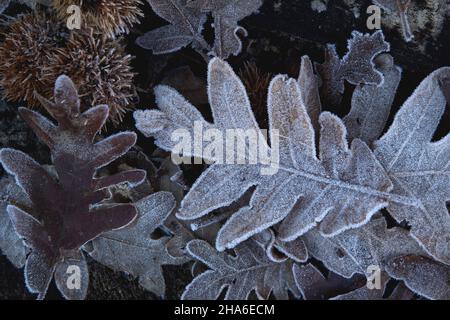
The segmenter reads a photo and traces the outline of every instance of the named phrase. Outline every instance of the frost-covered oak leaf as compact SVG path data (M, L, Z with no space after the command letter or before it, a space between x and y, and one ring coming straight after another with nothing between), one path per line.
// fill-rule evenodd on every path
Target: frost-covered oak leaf
M110 176L95 178L97 170L118 158L129 150L136 142L136 134L129 132L120 133L94 143L94 138L103 125L108 115L109 110L107 106L98 106L81 113L78 93L72 81L67 76L61 76L56 80L54 94L55 102L49 101L36 94L42 104L58 124L55 124L37 112L22 107L18 111L40 139L50 148L54 172L53 174L24 153L13 149L0 149L0 161L7 172L14 176L17 184L21 187L33 204L30 213L12 204L6 209L17 233L31 250L25 262L25 282L30 291L38 294L38 298L44 298L50 282L54 275L56 284L63 296L69 299L82 299L87 294L88 274L86 261L80 249L84 244L104 232L123 227L131 222L136 216L136 210L132 204L110 204L104 207L98 203L110 196L106 189L113 185L126 182L131 184L142 182L145 177L145 171L133 170ZM79 268L82 277L80 289L70 290L66 284L71 273L66 268L68 263Z
M171 24L150 31L143 35L137 38L136 43L140 46L146 49L152 50L154 54L160 54L171 53L189 45L196 46L203 45L198 42L204 42L202 34L203 26L206 20L206 14L187 6L185 0L147 0L153 10L156 14Z
M117 271L125 272L135 277L139 278L139 285L161 297L164 297L165 291L165 282L162 271L162 266L167 264L174 265L179 265L189 261L189 257L175 257L169 254L167 246L176 243L171 236L164 236L156 240L151 238L151 233L161 226L176 205L175 199L170 192L161 191L150 195L135 203L136 208L138 212L138 217L128 226L120 230L111 231L103 234L92 241L92 249L89 253L95 260Z
M351 38L348 42L348 51L342 59L338 56L335 45L328 45L325 54L325 61L321 64L316 64L317 70L322 80L321 95L323 105L329 107L335 107L339 105L344 91L344 79L353 85L364 84L382 85L383 81L383 76L381 72L376 70L373 60L377 55L383 52L389 51L390 47L389 43L385 42L382 31L378 31L372 34L364 34L354 31Z
M280 75L273 79L269 87L268 110L270 122L270 142L279 141L279 148L269 149L263 135L258 141L258 148L267 149L269 154L279 151L279 170L268 174L262 174L262 169L267 169L265 164L213 164L199 178L183 200L177 216L184 220L193 220L206 215L214 210L231 204L251 188L256 187L249 204L241 208L229 218L218 233L216 247L220 250L233 247L261 231L282 221L279 231L279 238L283 241L292 241L321 222L320 231L328 237L367 223L371 216L390 202L399 203L408 208L417 204L407 197L391 194L392 185L384 170L366 144L357 138L349 148L346 139L346 130L342 120L329 113L321 113L320 153L316 153L315 134L310 119L302 102L298 82ZM194 122L199 123L206 129L216 129L225 136L225 130L230 129L252 130L262 135L254 118L244 86L228 64L216 57L210 62L208 72L208 95L215 123L206 122L200 112L174 90L165 86L156 87L155 93L159 110L135 111L136 127L147 136L154 136L158 146L166 150L173 150L176 144L171 138L175 130L182 129L194 136ZM213 155L203 154L196 148L184 151L183 156L203 158L212 164L217 160ZM252 151L247 144L247 151L235 147L235 153L247 159Z
M406 207L394 202L389 203L388 212L399 222L406 220L411 227L410 233L428 253L443 263L450 264L450 217L447 203L450 199L450 133L440 140L432 142L433 135L448 104L447 97L450 80L450 67L436 70L425 78L403 105L396 115L392 125L384 136L374 143L376 156L383 165L392 180L396 194L416 199L418 206Z
M194 278L192 282L187 286L182 296L182 299L189 300L214 300L218 298L222 291L226 288L225 300L243 300L248 298L250 293L254 290L259 299L268 299L271 293L277 298L283 300L288 300L288 291L292 292L295 296L299 297L299 292L295 284L292 271L293 264L291 260L278 263L269 259L265 253L265 250L253 240L251 239L234 248L235 256L222 252L218 252L210 245L206 241L200 240L193 240L187 244L187 251L196 259L206 265L209 269Z

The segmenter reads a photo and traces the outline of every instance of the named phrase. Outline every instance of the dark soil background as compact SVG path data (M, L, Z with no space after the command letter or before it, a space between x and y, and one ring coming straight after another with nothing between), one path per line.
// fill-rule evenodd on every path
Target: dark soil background
M248 17L240 23L248 30L249 36L244 41L244 51L237 57L233 57L228 60L235 70L241 69L246 61L252 61L263 71L274 74L283 73L297 78L301 55L309 55L313 61L323 62L324 46L328 43L335 43L341 56L345 53L347 42L353 30L367 33L365 9L372 1L357 1L362 8L360 17L356 18L346 1L329 0L327 12L317 13L311 9L311 1L303 0L290 0L274 1L266 0L259 14ZM423 78L437 68L450 65L450 22L448 18L440 35L435 38L430 36L431 31L426 29L415 32L416 40L410 43L404 42L399 28L383 29L386 39L391 45L391 52L397 65L402 67L403 75L394 105L392 116ZM151 90L152 86L159 83L168 71L180 66L189 65L197 76L205 78L207 66L201 57L189 48L173 54L162 56L154 56L150 52L137 47L134 43L136 37L146 31L167 24L152 12L149 5L145 4L145 17L140 25L135 27L126 38L128 51L136 57L133 63L137 73L136 84L140 93L136 108L151 108L155 106ZM89 259L90 271L90 287L87 299L159 299L155 295L140 288L137 281L121 273L115 272ZM16 105L1 103L0 108L0 147L13 147L25 151L42 163L48 163L48 152L38 141L17 114ZM4 256L0 256L0 299L33 299L24 286L22 270L15 269ZM178 299L191 277L188 265L180 267L167 266L164 270L167 286L166 299ZM339 109L326 109L343 117L349 110L352 87L347 85L345 97ZM441 137L450 130L450 112L446 111L435 138ZM149 155L155 149L152 140L140 136L138 143ZM108 133L125 129L134 130L131 112L119 128L108 129ZM56 288L52 284L47 299L61 299ZM193 168L191 174L192 181L199 173L201 168ZM416 3L425 5L425 1L420 0ZM0 175L5 173L0 168ZM208 112L206 106L203 111Z

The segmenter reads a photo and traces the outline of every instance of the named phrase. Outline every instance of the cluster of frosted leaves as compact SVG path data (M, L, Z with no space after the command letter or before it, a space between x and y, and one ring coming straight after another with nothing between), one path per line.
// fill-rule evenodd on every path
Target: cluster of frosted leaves
M132 168L140 168L146 171L146 180L139 185L131 186L124 184L112 186L110 190L113 196L103 203L114 201L114 198L134 203L138 213L137 218L126 227L103 234L87 244L83 248L92 258L116 271L122 272L138 280L140 285L160 297L164 298L166 286L162 271L163 265L180 265L192 259L184 250L188 241L193 239L194 235L174 217L172 213L184 195L184 190L177 180L182 180L180 168L171 161L170 157L157 150L151 155L151 159L141 151L139 147L136 146L112 166L106 169L122 172Z
M375 69L373 59L381 53L389 51L390 48L389 43L385 42L382 31L378 31L372 34L364 34L354 31L351 38L348 42L348 51L345 56L341 59L337 53L335 45L328 44L325 54L325 61L321 64L316 65L317 70L322 80L321 95L323 105L329 107L335 107L340 104L344 90L344 82L345 80L354 85L365 84L372 84L381 85L383 82L383 77L381 72Z
M443 298L450 288L447 280L449 233L450 222L446 202L449 198L448 178L449 136L435 142L430 142L450 96L449 69L443 67L427 77L402 107L388 131L381 139L376 140L384 130L401 73L389 55L383 54L374 59L374 72L385 80L380 84L357 85L353 96L351 112L342 121L328 112L322 113L318 78L308 57L303 57L298 82L278 75L270 85L268 103L271 142L280 140L280 170L268 178L260 173L261 165L248 165L214 164L214 154L202 154L192 148L185 156L202 157L212 164L200 177L186 196L177 214L179 218L198 222L202 219L213 220L210 215L215 209L231 205L248 190L254 188L248 204L219 218L215 222L227 219L217 234L216 247L219 251L245 244L267 228L274 228L278 244L295 239L298 246L307 248L309 256L319 260L338 277L351 278L366 273L369 265L378 265L388 277L403 280L409 289L425 297L435 299ZM157 145L166 150L173 150L172 132L183 127L194 137L193 122L198 121L206 129L258 129L241 82L226 63L218 59L210 61L208 76L208 92L214 123L207 123L199 111L174 90L165 86L158 86L155 90L159 110L136 111L135 116L137 128L147 136L155 136ZM398 299L412 297L411 292L402 284L390 295L368 293L363 287L354 289L348 296ZM383 218L374 214L384 206L398 222L408 222L412 231L397 227L388 229ZM432 274L441 274L433 281L423 281ZM415 261L407 268L397 261ZM320 150L316 156L316 139ZM366 145L374 146L374 154ZM346 139L352 142L349 149Z
M387 268L391 260L401 256L412 255L416 255L427 256L420 246L410 235L408 231L399 227L388 229L385 221L383 217L376 217L367 224L359 228L347 231L337 236L329 238L324 237L314 230L311 231L302 237L310 255L321 261L328 269L341 276L347 278L353 277L357 274L365 274L370 275L369 266L378 266L382 271L386 271L389 276L398 279L399 277L392 273ZM421 292L422 288L418 287L410 286L416 292ZM418 274L408 276L421 277L424 275Z
M369 265L378 265L393 278L404 280L409 289L428 298L438 299L447 298L443 293L450 292L447 273L440 270L448 270L450 221L446 203L449 198L448 178L449 150L449 135L436 142L430 142L449 101L450 93L449 68L439 69L426 78L404 104L396 116L394 122L387 132L380 140L376 141L386 124L387 117L400 76L400 68L393 66L390 56L382 55L376 59L378 70L384 74L385 82L381 87L371 86L357 87L353 95L351 111L344 119L349 131L349 138L359 138L374 146L376 155L386 170L394 186L393 193L410 197L419 205L408 208L389 202L388 211L398 222L406 222L411 226L411 230L407 231L399 227L387 229L383 219L376 219L359 228L345 232L335 237L325 238L315 228L302 237L310 255L322 261L327 268L345 277L366 271ZM419 257L407 267L392 269L392 261L404 261L404 257ZM363 112L367 108L373 112ZM379 104L378 98L385 103Z
M194 49L223 58L227 58L231 55L237 55L241 52L242 44L238 34L246 35L247 33L244 28L237 25L239 21L257 11L262 4L262 0L228 1L206 0L147 0L151 6L155 13L171 24L150 31L137 39L137 44L146 49L152 50L154 54L163 54L177 51L184 47L191 45ZM215 35L214 45L212 48L203 37L202 32L209 13L213 16L214 22L213 26Z
M153 194L135 203L136 208L138 212L138 218L125 228L105 233L93 240L91 244L92 248L89 252L90 256L99 262L117 271L121 271L138 278L141 286L159 296L164 297L165 291L165 282L162 271L162 265L179 265L191 260L183 255L174 255L170 252L182 251L178 244L184 244L183 239L179 239L182 233L176 233L174 237L170 236L164 236L158 239L153 239L151 236L156 229L163 224L175 207L176 203L172 194L168 192L162 191Z
M448 275L450 232L450 219L446 203L450 197L449 180L450 139L448 135L438 141L431 142L433 135L450 100L450 68L442 68L432 73L422 82L396 115L393 123L385 135L374 143L375 153L387 172L394 186L393 192L400 195L407 195L421 205L409 209L390 203L386 210L399 222L406 221L410 227L410 232L400 228L387 229L382 220L375 220L364 226L330 239L339 250L346 253L345 258L352 257L363 271L369 265L379 265L393 278L404 280L408 288L425 297L435 299L448 299L449 288ZM351 113L358 114L362 105L372 105L373 98L369 96L365 98L355 91L355 95L359 95L358 99L354 99ZM385 123L377 112L368 113L367 123L379 122L377 127L382 128ZM337 259L329 259L324 254L317 259L324 259L326 267L335 266ZM370 134L372 138L368 142L372 141L377 134L368 126L361 132L365 135ZM337 271L348 272L347 263L338 267ZM310 253L314 255L310 248L307 234L304 239ZM385 94L390 90L386 88Z
M94 138L107 119L109 108L105 106L98 106L81 113L78 93L72 81L67 76L60 76L55 83L54 102L49 101L37 95L42 104L58 124L55 124L37 112L24 108L19 109L20 114L40 139L49 147L51 152L53 169L51 170L40 165L24 153L13 149L1 149L0 154L0 161L7 172L15 178L16 183L31 202L29 210L22 205L11 204L6 209L16 232L30 250L25 263L25 281L30 292L38 294L38 298L44 298L48 287L54 275L56 284L63 296L69 299L83 299L87 292L89 280L87 264L84 255L79 249L86 243L104 232L123 227L131 222L136 216L136 208L131 204L111 204L102 207L99 203L110 196L108 187L121 183L141 183L145 177L145 172L138 170L132 170L115 175L98 178L94 177L98 169L105 166L127 152L135 143L137 134L129 132L120 133L94 143ZM70 265L79 267L82 276L80 289L70 290L66 284L70 273L65 272Z
M405 41L409 42L414 38L408 19L407 13L411 2L411 0L373 0L372 2L377 5L391 12L397 13L399 16Z
M378 266L383 272L383 278L387 281L391 278L403 280L411 290L423 296L433 299L441 299L446 296L442 293L449 292L448 271L441 274L441 270L448 270L448 266L431 260L420 246L410 235L408 231L399 227L388 229L384 218L377 217L362 227L347 231L337 236L329 238L323 237L314 229L301 237L307 247L309 255L321 261L327 268L333 272L333 277L327 279L318 272L312 270L312 266L298 268L295 272L297 284L302 292L304 297L308 299L326 298L333 297L329 291L331 289L342 289L342 285L337 287L335 281L342 278L355 279L360 273L370 275L369 266ZM353 292L344 295L348 298L360 295L360 298L380 299L384 297L383 291L377 290L369 290L362 286ZM420 261L415 269L403 269L399 268L393 269L394 262L409 256L424 258L429 264ZM389 299L396 299L397 295L390 295ZM306 292L312 288L315 292ZM326 288L321 291L317 288Z
M218 252L207 241L195 239L189 242L186 249L190 255L207 266L208 270L196 276L186 288L181 298L187 300L206 299L213 300L218 298L226 287L224 300L245 300L254 291L259 299L268 299L272 293L275 298L285 300L289 298L288 292L299 298L300 293L295 283L292 270L294 261L286 258L282 261L274 261L270 259L262 245L254 239L248 240L234 248L234 254L223 252Z

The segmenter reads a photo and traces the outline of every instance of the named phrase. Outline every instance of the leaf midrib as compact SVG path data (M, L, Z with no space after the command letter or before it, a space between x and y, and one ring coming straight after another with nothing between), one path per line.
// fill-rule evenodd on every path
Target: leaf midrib
M343 181L330 178L313 174L307 172L292 168L280 166L279 169L305 178L311 180L329 185L332 185L341 188L347 189L381 198L394 202L405 205L417 207L421 207L420 203L417 199L403 196L395 194L388 192L381 191L371 188L349 183Z

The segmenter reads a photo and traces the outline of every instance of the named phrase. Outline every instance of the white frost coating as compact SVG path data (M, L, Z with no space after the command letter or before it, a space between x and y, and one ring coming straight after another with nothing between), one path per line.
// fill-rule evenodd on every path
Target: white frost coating
M407 13L410 3L409 1L387 0L372 0L372 2L378 5L391 12L397 12L400 18L401 24L402 26L403 36L406 42L410 42L414 38L408 19Z
M10 0L3 0L1 1L0 2L0 14L2 14L9 5L10 4Z
M383 165L394 183L394 193L414 198L421 206L407 207L391 202L388 208L391 215L399 222L405 220L411 225L411 234L423 247L432 256L443 263L450 264L450 217L446 204L450 197L450 134L436 142L430 142L444 112L447 102L440 82L445 81L450 81L450 68L440 68L426 77L397 113L393 123L386 134L379 140L375 142L375 155Z
M320 226L321 234L326 237L334 237L342 233L347 230L358 229L363 226L367 224L375 214L377 214L381 209L385 208L388 204L387 202L383 202L378 204L379 205L374 207L366 214L365 219L364 218L361 222L350 225L346 225L342 228L337 230L334 232L328 234L323 232L322 230L327 229L326 224L328 223L332 223L335 221L331 222L328 222L326 218L324 220Z
M382 85L384 81L383 74L375 68L374 58L379 54L390 50L390 44L385 41L383 32L380 30L372 34L365 34L355 31L352 32L352 39L349 40L347 46L348 52L342 59L342 65L346 67L348 72L351 67L359 69L356 70L366 72L362 75L359 75L355 72L347 75L346 80L355 85L362 82L368 84L373 84ZM364 50L369 53L372 55L368 57L363 56ZM370 67L371 68L366 64L370 63Z
M346 140L346 131L341 119L328 113L322 113L320 120L322 127L320 139L320 162L312 155L304 154L302 160L300 152L290 153L298 156L296 171L305 170L315 173L317 177L328 177L335 181L322 181L311 177L309 182L303 180L300 189L303 195L300 204L305 204L289 214L282 223L279 231L281 240L292 240L301 235L299 231L306 230L318 222L317 217L323 217L320 227L321 232L328 236L334 236L346 230L365 224L377 210L386 205L386 202L378 192L366 190L367 186L387 194L392 188L391 184L384 171L367 146L361 140L355 140L349 150ZM309 138L309 145L313 144L314 138ZM301 138L291 140L293 144Z
M27 257L24 270L25 283L29 291L33 293L38 293L38 299L43 299L45 296L49 285L53 276L54 266L53 261L50 261L48 257L41 253L34 250L33 249ZM15 231L25 241L26 245L32 247L32 244L36 242L36 240L27 238L28 235L34 235L33 230L42 229L42 224L36 219L24 211L17 207L12 205L8 205L7 210L9 217L13 223Z
M242 208L229 218L220 231L216 240L216 249L232 248L244 240L281 221L279 232L280 240L292 241L322 221L321 232L329 236L334 235L366 223L375 211L387 205L388 200L407 206L415 206L415 202L405 196L401 197L390 193L392 185L384 170L367 146L357 138L349 148L346 139L346 129L341 120L329 113L323 113L321 119L320 156L316 151L315 133L301 96L301 91L296 81L279 75L272 80L269 90L268 105L271 141L279 138L280 169L275 175L265 176L260 174L261 165L211 165L200 177L183 200L177 217L184 220L197 219L218 208L229 205L241 196L252 186L256 186L249 205ZM227 63L217 58L210 61L208 76L208 93L215 124L203 123L222 131L228 128L258 129L244 86ZM159 108L167 120L166 126L154 134L157 144L170 151L173 146L168 138L174 130L185 127L191 131L195 120L204 121L199 112L173 89L163 86L155 91ZM143 133L154 130L151 125ZM145 118L138 116L139 122ZM141 128L147 125L140 122Z
M358 138L370 145L380 136L386 124L391 108L401 77L401 69L394 65L392 57L386 54L378 57L375 61L379 67L377 68L383 73L385 81L381 86L371 85L358 85L353 92L351 109L348 115L344 117L344 122L347 128L350 139Z
M319 127L318 121L322 108L320 99L318 77L314 72L314 69L311 61L308 56L303 56L301 59L301 65L298 80L299 85L302 99L312 123L312 124L317 134L318 133Z
M25 265L24 271L25 283L28 290L32 293L37 293L39 294L37 299L40 300L44 299L50 283L52 279L54 270L54 266L50 265L42 256L32 251L28 256Z
M321 64L316 64L316 68L322 79L321 97L323 105L339 106L344 91L344 79L352 84L356 85L364 83L369 84L382 85L384 80L382 73L375 69L374 59L379 53L390 51L390 45L385 41L382 31L378 31L372 34L363 34L353 30L352 37L347 44L348 52L341 60L337 54L335 45L328 45L325 54L325 61Z
M118 158L127 153L130 148L136 143L137 138L137 134L133 132L129 132L121 132L114 135L108 137L98 142L93 146L92 151L96 158L90 159L90 163L98 164L96 168L101 168L109 164Z
M449 281L450 277L450 267L427 258L419 256L410 255L394 258L389 261L386 269L390 276L404 281L407 287L418 294L430 299L445 300L450 300L450 285Z
M55 276L55 282L57 287L65 299L70 300L84 300L87 294L89 285L89 272L87 263L84 254L78 250L67 255L64 260L56 264L54 278ZM79 280L75 278L79 276Z
M145 136L149 136L156 133L164 128L166 123L166 119L163 112L156 110L148 110L144 111L140 110L136 110L133 114L138 130L142 132Z
M207 88L209 101L213 115L215 124L218 128L223 129L235 128L236 129L259 129L257 122L251 108L250 101L244 85L228 63L215 57L208 65Z
M182 296L184 300L215 300L226 287L227 289L225 300L242 300L247 299L251 291L255 289L257 296L261 299L268 299L271 291L277 299L288 299L287 291L291 291L294 295L299 296L299 292L295 285L291 270L292 266L292 262L288 261L281 263L277 263L268 259L263 248L253 240L249 240L234 249L236 254L235 257L227 254L218 252L205 241L201 240L193 240L188 243L187 248L190 255L207 265L210 269L195 277L193 281L187 286Z
M69 77L65 75L60 75L57 79L55 83L54 90L54 99L56 105L63 105L69 108L66 112L72 115L76 115L80 113L80 102L77 89L72 81Z
M0 149L0 161L6 171L15 177L16 183L25 193L31 203L13 202L7 208L9 217L17 234L31 250L25 262L25 282L30 291L39 294L37 299L43 299L56 268L63 275L62 265L76 255L85 276L87 276L87 267L77 252L81 246L101 233L127 225L136 215L136 209L130 204L118 204L100 208L94 212L89 211L90 207L102 200L106 195L96 189L125 182L128 177L130 183L141 181L145 176L145 172L141 170L128 171L99 179L94 179L96 170L113 161L128 151L136 141L136 134L130 132L118 134L93 144L95 136L105 121L108 111L107 106L98 106L80 114L78 93L72 81L66 76L59 76L55 84L55 104L41 97L40 101L52 117L57 121L58 125L54 125L37 113L23 108L19 109L20 114L42 141L47 144L51 151L53 168L49 171L24 153L13 149ZM77 293L67 291L60 279L55 278L62 294L67 298L83 299L87 290L88 281L82 281L84 287ZM67 205L67 201L75 202Z
M295 275L294 278L297 286L301 292L304 299L308 299L306 293L308 289L312 286L314 286L316 282L323 281L325 280L325 277L321 274L319 270L312 265L308 264L305 266L298 266L296 265L292 268Z
M204 128L209 128L211 125L205 121L200 112L189 102L174 89L164 85L158 85L154 90L157 105L161 112L161 114L154 110L135 111L134 114L137 129L142 132L145 136L154 136L156 145L162 149L171 152L176 144L172 139L172 134L175 130L180 129L187 130L194 137L194 122L198 122L202 123ZM187 157L193 156L201 157L201 155L192 154L183 154ZM163 130L160 129L163 123ZM212 161L215 159L207 159Z
M258 175L257 169L253 170L248 170L247 166L237 165L213 165L208 168L197 180L191 188L194 192L190 191L182 201L180 211L177 213L177 217L184 220L192 220L203 216L216 209L229 205L234 201L238 199L249 189L255 184L252 182ZM195 206L195 211L192 207Z
M135 277L139 278L139 283L146 289L153 292L159 296L163 297L165 293L165 283L162 271L162 265L168 264L175 265L183 264L189 260L187 257L174 257L168 253L167 245L177 243L169 240L174 239L168 236L155 240L151 239L150 235L154 230L160 226L175 207L176 203L174 197L168 192L159 192L146 197L135 204L138 211L138 216L133 223L124 228L106 233L100 236L92 241L93 250L89 254L97 261L117 271L123 271Z
M207 16L204 13L188 8L182 0L148 0L154 12L162 18L171 23L170 25L164 26L148 32L136 40L137 44L146 49L152 50L154 54L163 54L176 51L190 44L196 45L197 39L202 37L201 33Z
M388 230L384 218L376 218L363 227L345 232L332 239L342 247L345 251L359 266L362 272L366 273L370 265L378 265L383 271L387 261L393 257L410 254L421 255L425 255L425 253L417 243L410 235L408 231L397 227L389 229Z

